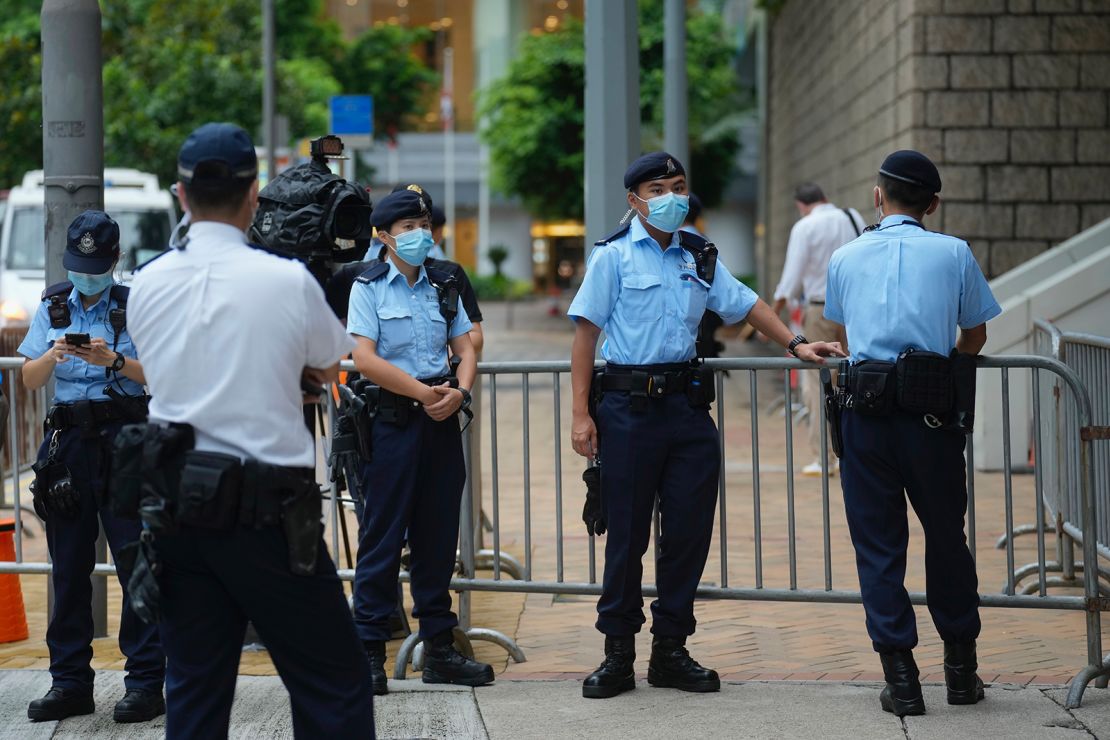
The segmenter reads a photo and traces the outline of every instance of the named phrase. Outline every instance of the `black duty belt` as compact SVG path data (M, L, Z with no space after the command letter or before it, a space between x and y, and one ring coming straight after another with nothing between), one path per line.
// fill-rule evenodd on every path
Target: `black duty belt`
M73 403L54 405L47 414L46 423L47 430L62 431L76 427L89 428L130 421L134 421L134 411L123 407L118 401L81 401ZM149 402L150 396L138 396L128 398L127 403L141 404L144 408Z
M617 365L610 363L606 367L601 379L601 387L603 391L627 392L636 396L659 397L686 392L693 368L690 363L671 363L639 366Z

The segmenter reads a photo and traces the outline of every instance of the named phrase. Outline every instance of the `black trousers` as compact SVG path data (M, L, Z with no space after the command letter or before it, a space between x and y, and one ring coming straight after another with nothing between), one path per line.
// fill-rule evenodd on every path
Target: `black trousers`
M451 608L450 581L454 571L458 541L461 498L466 479L458 417L454 416L441 422L434 421L421 410L416 410L407 424L402 425L376 420L373 429L373 460L362 467L363 508L360 520L358 553L354 589L354 616L359 635L363 641L383 641L391 639L390 617L397 611L397 582L402 544L407 535L410 551L411 591L414 603L413 616L419 620L421 637L427 639L455 627L459 623Z
M907 497L921 523L925 539L926 588L929 612L943 640L964 642L976 639L980 631L975 565L967 545L964 528L967 499L964 435L956 431L929 429L920 417L902 413L883 417L864 416L846 409L842 417L844 452L840 467L846 514L855 551L868 633L877 652L915 647L918 641L915 616L904 583L908 538Z
M648 545L655 500L659 500L661 527L656 575L658 597L651 605L654 635L683 638L695 632L693 602L710 547L717 498L720 461L717 431L707 410L691 408L684 395L671 395L646 401L645 409L633 410L627 392L606 392L598 406L597 415L601 461L603 510L607 520L603 593L598 602L597 630L609 636L623 636L637 633L645 621L642 593L643 557Z
M316 573L311 576L294 575L289 569L286 539L280 527L217 532L185 527L176 536L159 536L156 546L165 566L160 579L163 611L162 632L168 661L166 738L226 738L243 638L248 620L254 625L265 644L291 698L294 734L300 738L374 738L369 664L356 634L342 586L324 542L320 542Z
M102 524L114 560L118 563L118 553L126 545L139 539L139 522L116 517L103 505L111 443L119 428L119 424L102 427L92 436L83 436L77 428L59 432L56 458L65 463L81 499L80 513L74 520L51 514L46 521L47 541L53 567L54 604L47 631L53 686L92 691L94 672L91 667L93 630L91 575L95 564L95 544ZM126 585L131 572L118 566L118 577L123 593L119 638L119 647L126 657L126 688L161 692L165 673L165 661L157 628L141 622L131 608ZM50 434L39 449L38 460L46 459L50 443Z

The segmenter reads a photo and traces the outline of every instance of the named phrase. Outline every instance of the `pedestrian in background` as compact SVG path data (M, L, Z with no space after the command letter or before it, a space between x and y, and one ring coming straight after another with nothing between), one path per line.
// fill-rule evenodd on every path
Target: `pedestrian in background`
M802 302L802 334L815 341L836 341L838 328L824 317L827 269L832 255L838 248L859 236L865 224L859 213L851 208L840 208L828 201L822 189L815 183L803 183L796 188L794 199L800 218L791 229L782 276L774 294L773 311L779 316L790 301ZM821 419L822 397L821 386L816 372L804 371L801 375L804 404L807 410L808 442L813 460L802 468L802 475L817 476L822 475L821 454ZM829 474L836 474L837 463L829 447Z

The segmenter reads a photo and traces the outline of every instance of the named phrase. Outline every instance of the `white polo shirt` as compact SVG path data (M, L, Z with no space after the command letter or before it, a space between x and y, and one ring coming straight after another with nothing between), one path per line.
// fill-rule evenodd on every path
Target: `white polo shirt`
M203 221L191 225L185 250L173 250L139 271L132 285L128 308L128 328L141 357L150 394L150 420L191 424L196 431L196 449L220 452L282 466L313 467L315 443L304 424L300 380L304 367L328 368L352 350L354 344L325 301L323 291L302 264L248 247L243 232L228 224Z

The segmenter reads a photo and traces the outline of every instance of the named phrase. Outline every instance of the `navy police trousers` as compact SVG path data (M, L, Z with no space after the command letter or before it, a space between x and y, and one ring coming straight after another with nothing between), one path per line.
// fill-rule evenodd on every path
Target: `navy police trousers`
M321 538L315 575L295 575L290 571L286 538L280 527L218 531L183 526L177 535L160 535L155 543L164 565L160 581L163 617L161 625L168 661L166 738L226 738L242 644L248 620L256 627L290 695L294 735L299 738L338 738L363 740L374 737L370 678L367 659L355 632L341 582Z
M656 572L658 597L651 605L654 635L683 638L695 632L693 601L709 551L717 498L720 461L717 431L708 411L691 407L684 395L670 395L645 401L645 408L633 410L627 392L607 391L598 405L597 416L602 476L602 506L608 525L602 595L598 602L597 630L612 637L636 634L644 623L642 590L643 558L648 544L655 501L659 501L661 534Z
M928 608L941 638L946 641L967 642L976 639L980 631L975 564L967 545L964 529L967 497L963 433L929 428L919 416L902 413L882 417L866 416L845 409L841 420L844 450L840 468L846 514L855 552L868 633L877 652L914 648L918 641L915 616L904 583L908 537L906 496L921 522L925 540L925 565Z
M93 630L91 575L95 564L95 544L102 524L114 561L124 546L139 539L140 522L117 518L103 505L111 443L120 426L115 424L96 429L96 436L83 437L77 428L59 432L56 458L65 463L82 500L78 518L68 519L56 514L49 516L46 522L47 541L53 567L54 603L47 634L52 680L55 687L92 691L94 672L91 667ZM119 639L119 647L126 658L126 688L161 692L165 673L165 662L157 628L143 623L130 607L127 588L130 571L120 567L117 575L123 591ZM38 459L43 461L48 453L52 431L40 447Z
M436 423L421 409L415 409L406 425L376 420L373 426L373 459L362 468L363 509L360 524L356 572L354 584L354 618L360 638L365 641L385 641L391 638L390 617L397 609L397 583L402 545L407 532L410 554L410 586L421 638L429 639L459 624L451 608L450 581L455 568L461 499L466 477L458 416Z

